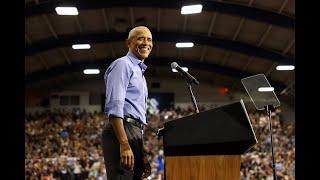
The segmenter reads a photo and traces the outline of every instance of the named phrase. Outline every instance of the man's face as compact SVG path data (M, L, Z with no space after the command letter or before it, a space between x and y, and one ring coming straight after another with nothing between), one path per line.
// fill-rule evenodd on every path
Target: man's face
M128 40L127 41L128 48L129 48L131 52L135 54L138 58L138 59L142 60L146 59L149 55L153 47L152 37L151 32L147 29L140 29L136 31L133 37Z

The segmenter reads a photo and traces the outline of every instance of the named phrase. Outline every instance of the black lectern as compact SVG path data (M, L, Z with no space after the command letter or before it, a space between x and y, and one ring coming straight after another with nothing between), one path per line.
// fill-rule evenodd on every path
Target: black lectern
M163 138L165 158L165 174L166 180L203 180L207 179L228 180L240 180L240 155L244 153L254 145L257 141L243 102L241 99L239 102L234 103L185 117L165 123L163 131Z

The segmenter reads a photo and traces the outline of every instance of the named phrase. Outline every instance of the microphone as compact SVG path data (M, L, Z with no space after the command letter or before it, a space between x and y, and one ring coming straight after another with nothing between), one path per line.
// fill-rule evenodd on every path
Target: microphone
M171 68L174 69L175 69L179 72L185 77L190 81L188 82L195 83L197 85L199 85L199 81L197 80L191 75L187 72L182 69L176 62L172 62L171 64Z

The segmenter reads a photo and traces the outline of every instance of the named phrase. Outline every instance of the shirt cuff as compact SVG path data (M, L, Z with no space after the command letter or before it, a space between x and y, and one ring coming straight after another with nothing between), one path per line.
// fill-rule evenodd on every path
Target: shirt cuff
M108 116L119 117L123 119L124 118L123 111L124 106L124 102L119 100L113 100L115 101L110 101L107 105L106 103L105 112Z

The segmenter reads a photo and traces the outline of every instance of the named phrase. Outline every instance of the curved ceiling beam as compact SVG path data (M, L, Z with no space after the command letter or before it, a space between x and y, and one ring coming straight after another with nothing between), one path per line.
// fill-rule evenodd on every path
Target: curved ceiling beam
M191 68L213 72L225 75L236 78L242 78L254 75L254 74L248 72L244 72L240 70L232 69L234 68L225 67L213 64L206 63L194 62L197 60L187 60L189 61L181 60L174 60L170 57L151 57L145 62L149 66L162 66L170 68L170 64L175 61L181 66L185 66ZM25 81L27 84L31 83L35 83L41 80L49 79L50 78L63 74L67 72L78 72L88 68L98 68L101 70L105 70L110 64L114 60L106 60L106 58L98 59L93 61L91 60L81 62L54 67L48 70L41 70L30 74L25 77ZM286 87L283 83L272 81L270 81L271 85L278 91L282 90ZM102 77L104 72L103 71L101 75ZM113 58L108 58L111 59Z
M202 35L194 35L185 33L169 32L162 32L150 31L153 32L153 36L154 42L160 41L169 42L173 42L190 41L198 44L217 47L246 54L251 56L255 56L267 59L272 61L279 62L285 64L290 64L294 65L294 57L285 56L280 53L282 52L277 52L241 42L234 41L225 39L221 39L216 37L210 37ZM25 49L25 55L29 56L39 52L55 48L62 47L70 47L74 44L83 43L90 43L88 44L98 43L118 41L124 41L127 37L127 33L120 33L113 32L109 33L100 33L79 35L59 36L59 39L47 39L35 42L31 45L27 45Z
M184 5L188 5L182 2L184 1L161 0L163 1L155 0L142 1L122 0L124 1L112 0L105 1L97 0L92 0L88 1L84 0L77 0L79 1L69 2L70 3L56 1L47 3L42 3L38 5L27 6L25 10L25 15L26 17L38 15L48 13L55 13L55 7L60 6L64 6L68 5L75 6L80 10L85 10L106 8L121 7L135 7L158 8L169 8L180 9ZM294 28L295 22L295 18L293 17L278 14L278 13L256 8L223 1L200 1L203 6L203 11L211 11L229 14L246 18L287 28Z

